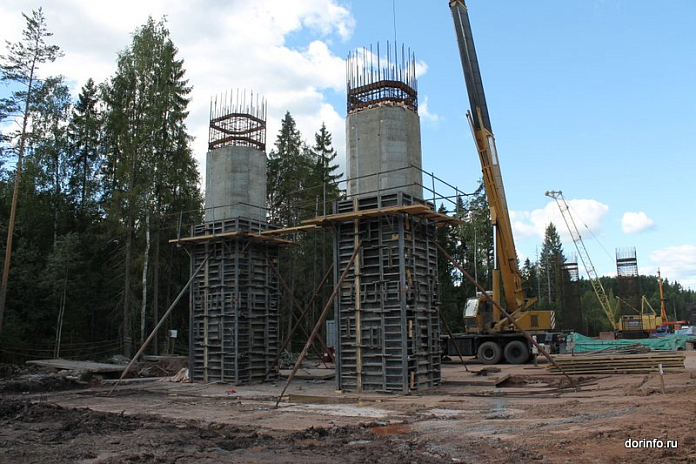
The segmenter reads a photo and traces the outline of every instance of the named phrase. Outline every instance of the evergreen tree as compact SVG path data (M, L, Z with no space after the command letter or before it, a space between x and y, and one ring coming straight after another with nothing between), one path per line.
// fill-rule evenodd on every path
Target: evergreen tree
M328 210L330 202L340 197L340 189L338 183L343 174L336 172L339 168L338 164L333 164L338 154L332 145L332 136L323 122L320 130L315 135L315 144L312 148L311 153L314 157L316 177L317 183L322 186L322 202L324 206L321 211L317 211L317 214L326 214Z
M48 45L45 40L53 35L48 31L42 9L38 8L30 17L23 13L26 23L22 41L14 43L7 43L7 54L0 56L0 82L11 82L20 88L12 92L10 97L3 99L0 105L0 115L5 117L19 111L19 125L21 129L15 134L6 134L4 140L17 140L16 150L17 156L15 171L13 198L8 226L7 240L2 280L0 291L0 334L2 329L12 252L12 244L22 168L22 163L31 129L30 122L31 115L30 109L34 99L35 88L38 81L38 72L41 64L54 61L61 55L58 45Z
M492 266L492 229L487 199L482 181L480 181L476 191L465 198L461 197L456 199L454 216L462 221L461 225L455 228L447 228L437 229L437 242L485 288L491 288L490 273ZM463 277L457 269L442 256L438 257L438 268L440 287L441 310L454 333L463 329L462 311L468 298L475 296L477 292L476 287ZM440 208L440 212L445 212L444 208Z
M539 285L540 285L538 273L538 267L536 263L532 263L528 257L522 266L521 271L523 282L523 286L525 297L529 299L536 297L538 298Z
M62 77L52 77L44 80L36 91L36 99L33 105L33 112L34 116L32 138L33 151L27 158L26 171L37 193L44 193L48 196L53 213L53 244L57 242L59 235L65 232L67 225L68 204L66 195L69 167L68 154L67 126L71 108L71 100L68 87L64 84Z
M563 252L561 240L556 228L552 222L547 227L539 259L539 276L541 292L540 298L540 302L549 308L557 310L561 308L562 294L562 274L566 260Z
M122 324L125 355L130 356L134 293L135 287L133 281L136 247L142 247L140 334L142 340L145 332L148 281L151 245L152 225L158 225L165 213L200 205L200 193L197 186L199 178L190 146L191 137L188 135L184 121L187 115L188 95L191 89L184 75L183 61L176 58L177 50L173 44L163 21L156 22L151 18L135 32L131 46L119 55L116 74L106 87L104 94L107 107L105 122L108 150L104 165L106 205L108 216L114 219L113 225L121 228L124 235L123 259ZM155 250L159 259L159 235L155 232Z
M74 107L68 131L71 154L70 162L72 166L69 182L69 194L78 213L81 230L86 227L85 218L96 214L101 184L99 180L100 160L100 146L102 130L102 115L98 110L99 101L98 90L93 80L89 78L87 82L82 88Z
M490 219L490 211L482 179L474 193L467 197L460 208L459 214L464 223L460 228L461 255L469 269L469 273L476 278L483 287L488 289L492 288L491 272L494 266L493 259L493 231ZM468 296L476 296L475 287L467 282L463 284L467 287Z
M312 162L311 154L303 142L295 121L289 112L285 113L275 145L275 149L270 152L267 167L267 179L268 183L267 196L270 223L285 227L296 225L301 219L313 216L316 212L317 180L313 174L316 163Z

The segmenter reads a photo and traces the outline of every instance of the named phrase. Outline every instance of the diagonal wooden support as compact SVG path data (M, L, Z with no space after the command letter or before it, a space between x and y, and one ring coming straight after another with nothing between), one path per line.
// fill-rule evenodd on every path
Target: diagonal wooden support
M110 396L115 389L123 379L136 361L143 352L170 314L181 298L193 282L196 276L208 261L215 250L211 250L205 258L204 260L192 274L189 280L157 324L134 357L132 359L118 380L113 386L106 396Z
M439 243L435 242L436 246L445 257L461 272L463 276L479 290L491 304L495 305L500 312L513 323L517 330L525 336L539 351L552 364L567 378L572 386L578 391L579 387L575 381L561 368L543 347L526 331L511 316L504 308L489 295L486 291L471 275L466 272L460 264L455 261Z
M457 353L457 354L465 368L466 372L469 372L467 365L466 365L458 345L454 342L454 338L450 328L439 306L437 309L441 320L446 330L448 335L453 342L453 345Z
M270 259L266 258L271 269L284 287L287 294L289 294L294 304L301 312L300 316L297 319L295 324L292 328L290 333L283 344L274 360L270 365L269 369L265 376L267 376L280 357L283 350L285 350L297 329L301 328L307 337L309 337L301 323L306 316L316 297L323 286L330 276L333 269L333 265L329 268L324 277L315 291L306 307L303 309L292 293L292 291L288 285L282 278L278 270L273 264ZM318 336L318 339L325 353L329 351L322 337ZM317 352L317 353L321 361L323 356Z
M362 241L360 241L355 248L343 272L335 286L333 291L322 312L302 352L298 358L294 367L274 407L277 408L282 398L294 377L319 330L323 324L343 282L347 276L357 256L362 245Z

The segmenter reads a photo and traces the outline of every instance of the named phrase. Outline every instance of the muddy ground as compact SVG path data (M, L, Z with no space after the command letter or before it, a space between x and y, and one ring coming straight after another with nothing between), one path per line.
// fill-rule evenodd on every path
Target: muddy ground
M490 463L529 462L558 463L696 463L696 352L688 352L685 372L665 375L666 394L662 393L659 375L602 375L579 377L580 391L562 389L562 377L547 375L542 367L501 365L499 375L510 374L511 378L500 386L462 385L462 379L476 383L481 377L466 373L461 365L444 365L442 386L418 395L353 394L336 392L333 380L295 380L277 409L274 404L284 385L283 379L265 385L243 386L192 383L138 382L122 385L107 397L110 387L69 373L45 375L45 388L41 389L41 374L33 371L24 390L21 385L26 379L15 375L0 382L0 463L225 463L431 463L435 462ZM651 440L649 446L663 444L663 448L625 448L627 440Z

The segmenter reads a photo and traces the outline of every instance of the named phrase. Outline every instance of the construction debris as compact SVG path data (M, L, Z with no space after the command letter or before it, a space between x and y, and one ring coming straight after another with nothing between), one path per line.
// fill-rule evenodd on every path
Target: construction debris
M646 354L612 355L558 356L554 357L557 364L567 374L644 374L660 371L660 364L664 372L682 372L685 368L684 362L685 354L676 352L660 353L654 353ZM558 374L562 373L556 366L550 365L546 369L547 373Z
M441 384L451 386L477 386L482 387L486 386L493 387L497 387L510 378L510 374L503 374L495 376L490 375L480 376L476 374L470 377L465 377L449 380L444 380Z

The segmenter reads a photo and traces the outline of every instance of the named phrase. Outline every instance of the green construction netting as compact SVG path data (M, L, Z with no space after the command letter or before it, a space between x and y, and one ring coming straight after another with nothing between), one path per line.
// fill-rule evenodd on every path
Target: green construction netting
M579 352L598 351L612 349L618 349L632 345L641 344L649 347L653 350L666 350L673 351L679 349L686 349L686 344L687 340L695 340L696 337L692 335L677 335L675 334L646 339L630 339L608 340L600 340L587 337L577 333L571 333L568 338L568 352Z

